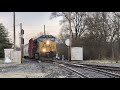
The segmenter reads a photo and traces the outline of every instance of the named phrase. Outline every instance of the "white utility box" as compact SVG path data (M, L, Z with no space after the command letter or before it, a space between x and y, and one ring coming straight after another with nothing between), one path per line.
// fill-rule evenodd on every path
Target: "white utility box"
M11 54L12 58L11 59L14 63L19 64L21 64L21 51L12 51Z
M72 47L71 50L71 60L83 60L83 48L81 47Z
M7 58L11 59L11 51L12 53L13 49L4 49L5 56L5 60Z

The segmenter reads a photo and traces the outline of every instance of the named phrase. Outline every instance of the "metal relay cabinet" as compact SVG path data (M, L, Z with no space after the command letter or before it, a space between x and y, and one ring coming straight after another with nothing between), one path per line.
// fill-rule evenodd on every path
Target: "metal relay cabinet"
M5 60L7 58L11 59L12 58L11 55L11 51L12 53L13 49L4 49L5 56Z
M8 58L11 60L12 60L12 62L17 64L21 64L21 51L15 51L12 49L4 49L5 57L5 59Z
M72 47L71 50L71 60L83 60L83 48L81 47Z

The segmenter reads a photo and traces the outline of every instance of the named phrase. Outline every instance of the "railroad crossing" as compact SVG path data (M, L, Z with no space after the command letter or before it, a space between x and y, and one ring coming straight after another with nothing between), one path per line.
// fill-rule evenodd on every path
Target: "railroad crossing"
M23 78L120 78L120 63L119 59L120 51L120 42L119 44L120 39L119 35L120 25L119 21L120 17L120 13L116 12L107 13L103 12L92 12L94 13L88 12L51 12L51 16L49 16L49 13L40 13L36 14L32 13L26 16L25 13L20 13L24 15L22 16L17 12L13 12L12 15L13 19L12 32L13 43L10 43L5 29L4 25L0 24L0 36L1 34L0 43L0 78L14 78L18 77ZM57 20L50 21L46 21L48 17L55 18L62 17L62 25L63 23L62 29L59 30L57 24ZM17 17L24 17L26 18L19 20L21 19ZM17 46L18 42L17 41L19 36L19 45ZM59 32L59 34L56 34L56 31ZM34 16L34 19L30 18ZM44 20L42 16L45 16ZM21 20L23 22L17 22ZM40 26L39 23L43 23ZM8 31L10 31L9 29L8 27ZM56 29L53 31L51 30Z

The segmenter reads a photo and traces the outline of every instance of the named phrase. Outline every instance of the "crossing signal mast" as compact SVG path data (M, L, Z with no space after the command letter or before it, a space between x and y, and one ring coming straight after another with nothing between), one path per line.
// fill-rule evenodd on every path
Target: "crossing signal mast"
M24 51L23 53L24 45L24 40L23 36L24 34L24 30L22 28L22 23L20 23L21 36L21 63L23 63Z

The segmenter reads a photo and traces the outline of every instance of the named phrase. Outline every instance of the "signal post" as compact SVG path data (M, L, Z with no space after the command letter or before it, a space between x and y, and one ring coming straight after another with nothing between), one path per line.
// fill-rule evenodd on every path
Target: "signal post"
M20 23L21 36L21 46L20 44L21 48L21 63L23 63L24 54L23 50L24 52L23 48L24 50L24 37L23 39L24 30L22 28L22 23Z

